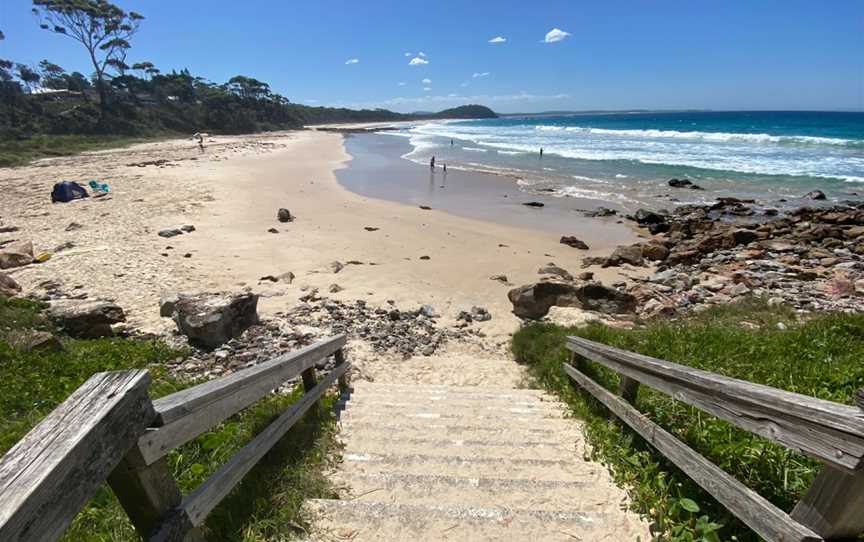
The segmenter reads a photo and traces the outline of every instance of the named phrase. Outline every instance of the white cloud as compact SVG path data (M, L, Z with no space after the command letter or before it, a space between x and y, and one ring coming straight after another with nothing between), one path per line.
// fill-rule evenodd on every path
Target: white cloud
M469 83L468 82L464 82L459 85L464 88L464 87L468 87L469 85Z
M507 41L507 39L501 36L498 36L488 40L488 43L494 44L503 43Z
M483 73L477 72L472 75L473 78L480 78L485 77L490 75L490 72L481 72Z
M360 60L356 58L353 58L346 61L345 64L348 65L358 64L360 61Z
M408 52L404 53L405 58L406 57L410 57L413 56L413 53L409 52Z
M447 97L453 98L458 96L458 94L452 93L447 95L449 96Z
M568 32L564 31L557 28L553 28L552 30L548 32L545 36L544 43L552 43L561 41L572 34Z
M429 87L424 87L423 90L427 92L430 92L432 89Z
M418 51L418 56L420 57L424 57L425 59L426 55L424 52L420 51L419 53Z
M428 61L418 56L413 58L410 60L409 65L413 66L418 65L425 65L429 63Z
M399 81L398 86L404 86L407 84L404 82L400 82Z
M424 78L421 82L427 85L432 83L432 80L428 78Z

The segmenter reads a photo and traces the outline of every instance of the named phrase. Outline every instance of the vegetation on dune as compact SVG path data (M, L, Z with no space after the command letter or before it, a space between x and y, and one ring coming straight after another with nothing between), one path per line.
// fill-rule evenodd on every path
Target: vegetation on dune
M729 376L850 405L854 391L864 385L864 315L826 314L801 322L791 313L754 301L720 307L677 321L658 321L636 329L618 329L596 324L574 329L541 323L525 327L513 337L512 350L541 384L559 394L585 422L586 436L594 458L607 464L617 481L629 489L635 509L654 521L658 541L720 540L759 540L758 536L731 515L709 495L635 434L624 428L596 400L573 390L561 364L568 359L564 337L575 335L628 350ZM791 511L820 468L818 463L670 398L642 385L636 405L639 410L752 489L786 511ZM591 377L611 390L617 390L617 374L596 364L589 364Z
M347 122L386 122L434 118L484 118L496 116L489 108L476 105L462 106L435 114L407 115L382 109L362 110L308 106L292 103L285 97L273 91L267 83L246 75L237 75L221 84L195 76L187 69L164 73L151 62L144 60L134 62L129 59L133 39L140 29L145 16L134 12L127 12L106 0L33 0L33 11L42 30L67 37L79 45L94 70L90 78L78 72L69 73L62 67L46 59L34 67L0 58L0 166L18 165L36 157L68 154L73 149L93 148L88 140L70 141L51 137L56 135L148 137L204 131L218 133L248 133L271 130L299 128L308 124Z
M0 395L0 456L96 371L147 368L152 375L151 396L158 397L194 384L179 381L168 375L164 363L185 355L161 342L118 338L91 340L63 339L65 350L61 352L25 352L11 346L13 335L28 330L55 331L41 313L43 306L37 302L0 297L0 379L4 384L4 393ZM306 498L333 498L334 490L323 474L333 456L335 423L331 410L334 399L331 395L299 421L208 518L205 529L209 540L240 540L250 542L288 539L303 533L308 526L299 511ZM298 397L302 389L288 395L270 395L170 454L167 460L182 492L187 493L203 481ZM104 484L76 517L63 540L140 540L110 489Z

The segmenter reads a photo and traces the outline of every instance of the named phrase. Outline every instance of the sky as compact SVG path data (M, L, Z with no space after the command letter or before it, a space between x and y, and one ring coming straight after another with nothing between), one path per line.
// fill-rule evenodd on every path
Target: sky
M412 0L208 1L118 0L118 6L145 15L140 32L133 39L127 62L150 60L164 72L183 68L218 83L240 73L268 82L274 90L297 102L318 105L433 111L467 103L482 103L502 113L592 109L864 110L864 0L698 0L562 1ZM35 65L44 57L70 70L91 74L85 49L71 39L40 30L27 0L0 0L0 28L7 38L0 42L0 57Z

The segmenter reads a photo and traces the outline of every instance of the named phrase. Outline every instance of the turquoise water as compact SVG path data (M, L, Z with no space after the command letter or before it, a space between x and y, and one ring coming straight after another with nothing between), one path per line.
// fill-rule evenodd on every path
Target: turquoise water
M834 112L701 112L629 113L511 117L483 120L434 122L414 125L394 134L410 138L413 150L404 157L425 164L432 156L449 167L495 172L516 177L526 191L539 190L563 197L570 196L595 198L629 208L662 198L678 203L702 202L729 195L754 197L769 205L794 204L803 193L816 188L824 190L832 200L848 199L864 189L864 113ZM687 178L707 189L704 193L678 190L671 194L666 182L672 178Z

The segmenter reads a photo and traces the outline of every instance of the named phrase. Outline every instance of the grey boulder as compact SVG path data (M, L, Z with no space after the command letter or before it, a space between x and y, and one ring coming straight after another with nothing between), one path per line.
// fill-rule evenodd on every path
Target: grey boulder
M112 302L96 300L60 300L52 303L48 311L49 318L71 336L82 338L95 338L113 336L111 325L125 321L125 314L122 308Z
M547 281L520 286L509 291L508 297L513 305L513 311L516 316L529 319L539 319L546 316L551 306L572 307L612 314L632 313L636 310L637 300L633 295L593 282L577 284L567 282Z
M257 303L258 295L246 293L237 295L221 294L202 294L179 297L174 307L173 316L180 332L188 337L191 344L210 349L215 348L238 336L249 327L258 323Z

